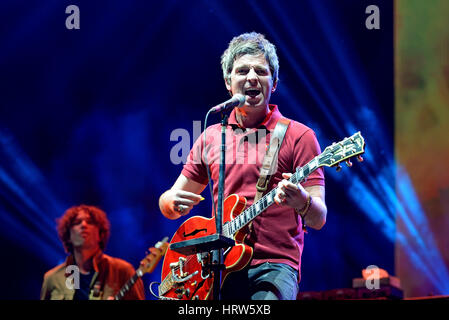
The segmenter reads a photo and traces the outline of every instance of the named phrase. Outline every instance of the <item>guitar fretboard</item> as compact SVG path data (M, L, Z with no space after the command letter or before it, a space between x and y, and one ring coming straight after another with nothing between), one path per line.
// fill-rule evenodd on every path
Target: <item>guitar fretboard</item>
M238 231L246 225L269 207L275 202L274 199L278 187L276 187L263 196L259 200L236 217L223 225L223 232L226 237L231 237ZM321 166L319 159L323 156L321 154L313 159L308 163L302 167L298 169L291 177L289 181L295 184L302 182L314 171Z
M174 281L171 273L169 273L166 277L161 283L158 288L159 296L162 296L172 288L175 282Z
M325 166L334 166L347 159L364 152L364 139L358 131L357 133L337 143L334 143L326 148L324 152L314 158L301 168L297 168L296 172L291 177L289 181L295 184L301 183L313 172L320 167ZM232 237L237 232L273 204L277 189L276 187L263 196L259 200L236 217L223 225L223 234L228 237Z

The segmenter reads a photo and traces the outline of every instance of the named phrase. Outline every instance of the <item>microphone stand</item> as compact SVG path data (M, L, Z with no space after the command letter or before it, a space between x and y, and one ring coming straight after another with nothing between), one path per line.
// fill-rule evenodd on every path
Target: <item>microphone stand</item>
M226 267L223 260L223 249L234 246L236 241L232 238L226 237L223 233L222 227L223 221L224 184L225 176L225 163L226 141L226 129L228 122L228 115L224 114L222 109L221 116L222 116L221 125L221 143L220 154L219 177L218 193L217 206L217 210L215 214L216 230L215 234L205 236L189 240L172 243L170 245L170 249L179 253L186 255L191 255L203 252L211 252L211 259L210 263L202 267L213 272L213 290L212 294L213 300L221 300L221 292L222 272Z
M226 129L228 122L228 115L221 112L221 138L220 157L219 172L218 195L217 205L216 220L216 234L222 235L223 212L224 192L225 168L226 137ZM225 268L225 265L223 263L223 248L218 248L212 251L212 260L211 269L214 273L213 296L213 300L221 300L221 294L220 290L221 288L222 272Z

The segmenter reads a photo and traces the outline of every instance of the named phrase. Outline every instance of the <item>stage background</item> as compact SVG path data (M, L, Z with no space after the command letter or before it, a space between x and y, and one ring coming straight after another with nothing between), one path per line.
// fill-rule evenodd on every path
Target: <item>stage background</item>
M436 0L425 2L417 0L401 0L396 2L395 27L395 91L396 95L395 102L395 151L397 167L396 189L398 197L396 255L395 266L397 274L401 278L405 292L409 296L449 293L449 271L449 239L447 235L449 230L449 138L449 22L447 18L449 11L449 2Z
M194 143L194 121L202 121L208 108L228 99L222 76L220 57L232 37L244 32L255 31L262 33L277 46L280 63L280 82L272 100L285 116L300 121L314 129L322 148L360 130L367 142L365 161L339 173L326 168L326 197L328 216L326 227L319 231L312 230L306 235L300 291L313 291L350 287L353 278L360 277L362 269L374 264L395 275L395 243L398 237L407 245L406 231L396 228L396 216L400 203L395 193L397 167L394 159L395 115L394 98L393 1L174 1L15 1L1 1L0 52L1 88L0 111L0 240L2 252L2 281L0 299L38 299L44 272L64 260L65 254L56 234L55 221L68 207L82 203L99 206L107 212L112 224L111 237L106 253L122 258L137 266L147 248L165 236L171 236L183 220L169 221L159 213L158 196L172 185L182 169L182 163L172 163L170 154L180 137L170 138L178 128ZM80 7L80 30L68 30L65 25L67 6L72 4ZM373 3L380 9L380 29L368 29L365 23L370 14L364 11ZM203 194L206 198L192 214L209 216L211 209L207 188ZM160 280L160 265L153 274L144 276L145 285ZM420 181L412 178L407 190L414 191ZM433 264L423 264L421 272L431 274ZM434 294L449 293L445 285L440 285ZM409 174L410 167L401 166L403 173ZM440 262L440 267L447 271L447 263Z

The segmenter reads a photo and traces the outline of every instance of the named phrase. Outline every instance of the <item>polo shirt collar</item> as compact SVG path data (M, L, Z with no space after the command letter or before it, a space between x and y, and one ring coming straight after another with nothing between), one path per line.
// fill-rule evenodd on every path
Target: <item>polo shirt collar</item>
M270 131L274 130L275 127L278 121L282 116L278 109L278 106L273 104L269 104L269 107L270 111L265 118L256 128L264 127L268 129ZM228 124L232 126L234 128L242 128L238 123L236 119L236 113L235 108L231 113L228 120Z

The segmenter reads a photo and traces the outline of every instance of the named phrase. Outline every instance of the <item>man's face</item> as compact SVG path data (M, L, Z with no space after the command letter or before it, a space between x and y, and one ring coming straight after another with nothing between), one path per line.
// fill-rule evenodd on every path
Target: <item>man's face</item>
M94 249L99 248L100 237L99 232L99 228L94 223L88 212L80 211L74 221L70 230L70 239L72 244L74 248L81 247L87 249Z
M230 79L230 83L226 82L226 87L233 95L237 93L243 94L246 98L245 107L254 108L267 108L271 95L275 88L273 84L272 75L268 63L263 55L251 55L247 54L235 59Z

